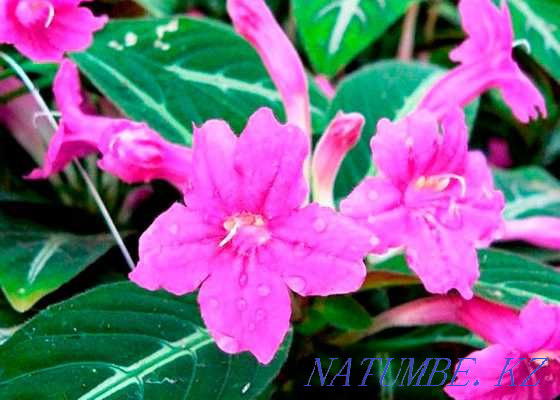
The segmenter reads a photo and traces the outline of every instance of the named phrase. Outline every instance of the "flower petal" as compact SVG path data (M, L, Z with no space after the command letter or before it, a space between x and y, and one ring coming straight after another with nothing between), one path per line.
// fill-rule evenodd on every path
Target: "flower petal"
M291 305L288 289L278 275L270 271L267 267L250 258L242 258L228 259L225 253L218 267L202 285L198 298L203 319L209 331L220 349L231 354L249 350L262 364L268 364L273 358L288 331L291 312Z
M272 238L269 246L272 259L263 261L271 265L278 264L285 282L292 290L304 296L313 295L327 295L353 292L359 289L365 277L366 271L363 260L370 247L370 234L351 220L338 214L332 209L313 204L284 219L276 221L270 227Z
M268 218L274 218L288 214L302 205L308 193L309 189L304 177L303 170L304 161L309 153L308 139L297 127L290 125L282 125L276 120L272 111L266 108L261 108L252 115L239 139L239 143L235 153L234 168L239 176L239 189L240 208L249 211L263 214Z
M142 235L140 239L139 256L140 260L136 268L129 274L129 278L138 285L149 290L156 290L162 288L177 295L181 295L194 291L213 269L216 263L215 258L219 249L218 243L223 235L223 231L206 223L200 215L179 204L174 204L171 208L160 215Z

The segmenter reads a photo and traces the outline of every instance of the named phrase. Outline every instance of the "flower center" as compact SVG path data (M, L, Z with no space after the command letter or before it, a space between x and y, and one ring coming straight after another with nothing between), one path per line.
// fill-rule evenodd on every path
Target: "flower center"
M109 150L114 153L120 158L124 160L131 159L138 163L152 163L159 162L162 156L160 148L145 131L140 129L138 130L126 130L114 135L109 142Z
M52 3L47 0L20 0L16 8L15 13L17 18L21 24L28 28L34 27L41 24L44 28L48 28L52 23L55 16L55 9Z
M223 224L224 229L227 231L227 234L218 245L223 248L237 236L241 240L240 247L253 248L266 243L270 238L270 234L267 229L265 220L261 215L249 213L240 213L226 219Z
M422 176L415 181L414 186L417 190L428 189L432 190L436 192L441 192L448 188L452 181L455 180L460 184L461 188L461 198L466 195L467 186L464 177L454 174L441 174L428 177Z

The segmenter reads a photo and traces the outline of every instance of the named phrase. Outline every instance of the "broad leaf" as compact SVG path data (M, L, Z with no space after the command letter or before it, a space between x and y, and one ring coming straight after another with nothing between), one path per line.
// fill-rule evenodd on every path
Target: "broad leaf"
M103 234L86 236L76 235L70 233L57 231L35 224L28 220L11 217L0 211L0 286L12 306L18 311L23 312L31 308L36 302L72 279L105 253L115 244L111 236Z
M540 215L560 217L560 182L546 171L540 167L532 166L511 170L494 170L494 176L496 185L504 194L507 201L503 216L507 219L517 219Z
M347 330L358 330L367 328L371 323L371 317L365 308L356 300L350 296L331 296L319 301L317 308L326 322L327 320L329 324L340 329Z
M547 302L560 304L560 272L553 268L530 259L505 251L493 249L479 250L479 259L481 276L475 285L474 290L477 295L490 300L519 308L523 307L530 299L537 297ZM397 256L383 262L370 267L375 271L386 271L408 275L412 275L403 256Z
M48 397L55 399L143 399L147 400L188 399L236 400L254 398L270 383L286 359L291 337L288 337L274 360L268 366L261 365L248 353L232 356L219 350L203 326L194 295L175 297L164 292L148 292L127 281L98 287L84 294L49 308L30 321L0 348L0 398L36 399Z
M335 194L336 198L344 197L360 182L372 167L371 152L369 144L375 130L377 122L382 118L388 118L392 120L405 116L408 112L412 111L432 85L442 76L445 71L439 67L423 63L405 63L397 61L383 61L367 66L352 74L342 81L332 102L328 113L331 118L340 110L347 112L360 112L367 119L360 142L348 155L344 161L336 181ZM478 106L478 101L467 107L467 117L471 125L474 120Z
M188 6L190 2L189 0L135 0L153 15L157 17L161 17L168 16L180 11L186 11Z
M13 310L9 304L4 297L0 296L0 344L4 343L8 338L12 336L23 323L25 321L25 317Z
M528 41L531 55L555 78L560 82L560 31L558 28L558 22L560 18L560 3L556 0L509 0L508 2L512 16L516 39Z
M110 22L104 30L96 36L94 44L84 53L72 55L80 68L100 90L131 118L146 122L165 137L174 142L191 145L192 123L199 125L209 119L218 118L228 121L235 131L240 131L251 114L260 107L266 106L274 109L279 118L283 116L280 98L255 51L227 25L206 19L193 19L180 17L172 19L119 20ZM322 129L324 113L327 101L316 88L311 90L314 126L318 132Z
M392 24L404 14L407 9L415 0L293 0L293 8L298 29L302 37L304 46L316 71L331 76L335 74L347 64L364 49L383 34Z

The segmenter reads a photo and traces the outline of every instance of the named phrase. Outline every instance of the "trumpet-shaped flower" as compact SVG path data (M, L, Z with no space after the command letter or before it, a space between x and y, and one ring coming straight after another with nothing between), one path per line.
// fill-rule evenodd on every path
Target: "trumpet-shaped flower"
M467 130L462 112L456 110L445 118L442 124L442 135L436 117L425 111L416 112L396 123L383 119L379 121L376 134L371 143L374 161L379 171L378 176L366 178L341 204L342 213L353 218L371 231L370 248L372 252L381 253L391 248L404 246L407 260L412 270L419 276L427 290L433 293L445 293L454 287L466 298L472 297L472 286L479 276L478 261L475 247L489 244L502 223L501 213L504 203L502 193L494 189L491 173L484 156L479 152L469 152L467 148Z
M514 41L511 17L506 0L502 1L501 8L496 7L491 0L460 0L459 7L463 27L469 37L450 54L451 59L462 64L447 73L434 85L423 99L419 107L430 111L441 117L457 106L463 107L488 89L495 88L499 90L504 100L512 110L517 119L525 123L538 117L539 112L545 117L547 113L544 97L522 71L512 57Z
M103 28L107 21L107 17L95 17L87 7L80 7L81 0L2 0L0 4L0 43L13 44L21 53L35 61L44 62L56 62L61 61L65 52L85 50L92 42L94 32Z
M269 109L260 109L252 116L240 137L236 137L225 121L211 120L194 132L192 179L183 204L176 204L157 218L140 239L139 262L129 277L139 285L150 290L164 289L178 295L194 291L200 286L198 298L203 318L218 346L227 353L235 353L248 350L262 363L270 362L288 330L291 311L289 289L301 295L325 295L353 292L361 286L366 273L363 260L368 248L369 233L347 218L336 214L334 210L313 204L303 207L308 188L303 174L303 163L309 152L308 138L296 126L279 124Z
M252 44L259 54L272 79L281 95L287 115L288 122L297 126L304 132L310 135L310 105L307 79L303 65L296 50L275 19L264 0L227 0L227 6L228 12L237 31L248 41Z
M453 398L459 400L483 400L520 399L550 400L560 395L560 307L548 305L537 299L533 299L523 309L519 315L512 319L512 312L502 307L489 305L483 301L466 302L458 309L458 317L463 325L490 342L490 346L482 350L474 352L467 357L476 359L476 363L470 362L468 376L458 372L458 378L453 385L447 385L445 391ZM468 382L469 378L479 380L476 386ZM509 358L508 368L504 367ZM466 365L460 370L464 371Z
M88 114L90 107L81 93L79 75L76 65L66 59L61 65L54 82L55 99L62 116L58 129L50 142L43 168L34 170L28 177L32 179L41 179L62 171L69 162L76 158L99 152L103 156L99 161L99 167L129 183L147 182L156 179L165 179L181 190L188 184L192 154L191 150L185 147L167 142L145 124L132 121L122 118L110 118Z

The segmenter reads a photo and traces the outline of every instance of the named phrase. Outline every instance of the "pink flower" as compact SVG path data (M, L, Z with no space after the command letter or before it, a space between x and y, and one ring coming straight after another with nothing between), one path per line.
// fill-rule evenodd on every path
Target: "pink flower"
M352 113L346 114L339 112L331 122L317 145L312 161L313 191L314 199L318 202L326 206L334 206L333 192L336 177L343 160L347 153L356 145L359 140L365 121L364 117L358 113Z
M500 240L510 241L515 240L525 241L534 245L555 250L560 250L560 218L541 216L521 219L517 220L506 220L504 226L503 234L501 235Z
M274 16L268 8L264 0L227 0L227 6L228 12L237 31L255 47L281 95L287 115L288 122L297 126L306 134L311 135L310 120L310 106L307 79L303 65L297 52L288 38L276 21Z
M325 75L317 75L315 78L315 82L317 85L321 90L326 97L330 99L334 98L336 91L336 90L329 80Z
M217 344L223 351L230 353L249 351L262 363L270 362L288 330L291 311L289 289L301 295L325 295L353 292L361 286L366 273L363 261L368 245L368 232L334 211L314 204L302 208L308 188L303 176L303 163L309 152L308 138L296 126L279 124L269 109L260 109L252 116L240 137L236 137L225 121L213 120L196 129L194 135L192 179L190 188L185 195L185 205L176 204L157 218L140 239L140 261L129 277L137 284L149 290L164 289L177 295L191 292L201 286L198 297L203 319Z
M551 400L560 395L560 307L546 304L535 298L528 303L517 317L513 317L511 311L481 300L465 303L458 309L458 318L462 320L461 324L491 343L489 347L466 356L476 359L476 365L473 361L468 362L469 374L459 373L454 385L446 385L445 392L456 400L483 400L520 399ZM511 359L506 371L512 368L512 373L503 374L507 358ZM528 379L526 378L542 364L543 366ZM476 387L472 382L476 379L479 383ZM467 363L460 370L465 370Z
M78 69L71 61L65 60L61 65L54 82L54 91L57 105L62 115L58 130L50 142L45 163L42 169L36 169L28 177L32 179L42 179L61 171L74 159L98 152L102 154L99 167L128 183L147 182L156 179L167 180L181 190L187 185L189 179L192 151L188 148L167 142L144 123L139 123L122 118L110 118L88 114L92 107L85 100L81 91Z
M35 61L43 62L47 61L54 62L61 61L65 52L85 50L92 42L94 32L103 28L107 21L107 17L95 17L87 7L80 7L81 0L3 0L0 4L0 43L13 44L21 53Z
M451 59L462 64L450 71L435 84L421 102L419 107L431 111L440 117L457 106L463 107L488 89L497 88L517 118L525 123L538 117L539 112L546 118L547 112L544 99L532 82L526 77L512 57L513 41L513 31L511 18L506 1L502 1L500 10L489 0L461 0L459 6L463 27L469 37L450 54Z
M370 250L379 253L395 247L404 246L408 264L419 277L428 291L434 293L445 293L455 287L465 299L472 297L472 286L479 276L476 247L489 244L500 225L504 200L501 192L494 189L491 172L482 153L467 151L467 130L462 112L456 110L445 118L442 124L442 135L435 116L425 111L416 112L396 123L383 119L379 121L376 134L371 143L374 161L379 171L377 176L365 179L341 204L342 213L353 218L368 228L372 234Z

